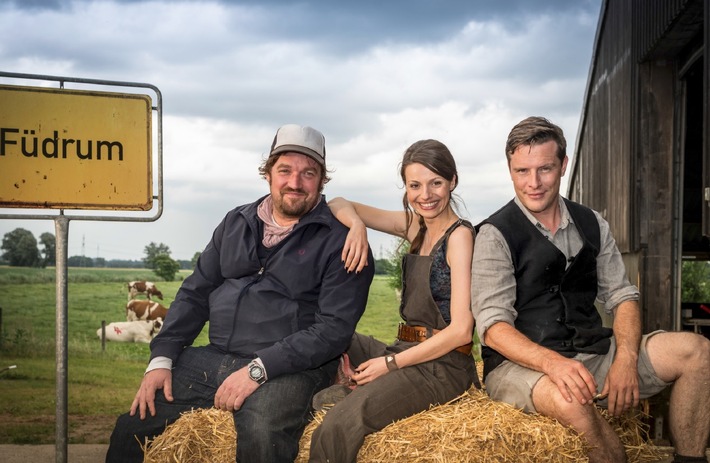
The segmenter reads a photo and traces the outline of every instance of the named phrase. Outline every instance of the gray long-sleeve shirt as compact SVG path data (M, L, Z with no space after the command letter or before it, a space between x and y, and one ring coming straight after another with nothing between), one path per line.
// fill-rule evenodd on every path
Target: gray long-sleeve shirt
M489 224L484 224L480 229L476 238L472 267L472 309L481 343L485 345L484 336L487 329L497 322L504 322L514 326L517 312L514 306L516 298L516 282L510 250L505 239L497 228ZM607 222L594 210L600 228L600 249L597 260L598 291L596 301L603 305L605 312L610 313L621 303L628 300L639 300L639 289L629 282L621 256ZM563 253L568 259L576 255L582 247L583 243L563 200L559 198L561 217L561 223L554 235L535 218L521 203L516 196L515 202L535 227Z

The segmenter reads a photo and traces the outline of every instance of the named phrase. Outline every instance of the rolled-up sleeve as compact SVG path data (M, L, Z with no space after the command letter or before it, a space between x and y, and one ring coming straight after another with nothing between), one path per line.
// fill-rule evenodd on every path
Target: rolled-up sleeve
M597 270L598 286L597 301L602 304L606 313L611 314L616 307L621 303L628 300L639 300L639 291L637 287L629 282L624 263L615 241L611 233L608 222L602 218L600 214L595 211L600 230L600 251L597 257Z
M504 322L513 326L517 315L514 305L516 298L516 282L512 260L509 248L501 233L493 226L489 224L482 225L476 237L472 266L471 300L473 313L476 323L476 327L481 343L485 345L484 336L487 329L497 322Z

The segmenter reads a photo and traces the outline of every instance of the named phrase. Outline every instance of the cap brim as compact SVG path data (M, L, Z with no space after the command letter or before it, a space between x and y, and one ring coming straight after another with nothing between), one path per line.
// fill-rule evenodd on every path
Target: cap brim
M325 162L323 158L316 152L308 148L302 146L296 145L281 145L273 150L270 155L271 156L288 152L294 152L302 154L308 156L314 160L321 165L325 167Z

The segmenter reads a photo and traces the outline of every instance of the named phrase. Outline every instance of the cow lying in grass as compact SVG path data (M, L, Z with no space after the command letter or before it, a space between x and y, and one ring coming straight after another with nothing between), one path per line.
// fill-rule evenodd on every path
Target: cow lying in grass
M146 320L165 319L168 309L159 303L147 300L139 300L135 299L128 302L126 306L126 315L127 321Z
M153 282L145 281L132 281L128 283L128 299L130 300L135 298L139 294L145 294L148 300L151 300L151 296L155 296L162 300L164 299L162 293Z
M150 343L153 337L159 332L162 327L162 317L155 320L129 321L125 322L112 322L105 326L105 332L106 340L121 342L137 342ZM102 328L97 329L97 335L100 339L102 335Z

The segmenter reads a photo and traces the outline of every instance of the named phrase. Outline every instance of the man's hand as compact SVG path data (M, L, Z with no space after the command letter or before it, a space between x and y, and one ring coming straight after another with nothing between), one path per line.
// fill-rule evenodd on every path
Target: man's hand
M623 355L618 351L605 380L602 395L608 393L608 411L613 416L619 416L631 408L637 406L639 402L639 390L637 361L635 358Z
M260 385L248 377L248 368L244 367L231 374L220 386L215 394L214 405L217 408L232 412L241 408L244 402Z
M593 376L581 362L560 356L557 356L554 360L550 360L544 369L544 373L557 385L558 389L567 402L572 402L574 396L581 404L591 404L596 393L597 385Z
M170 369L158 368L146 373L143 378L130 409L130 415L133 417L138 409L141 421L146 418L146 407L149 411L151 416L155 416L155 394L158 389L162 389L167 400L173 402L172 391L172 374Z

